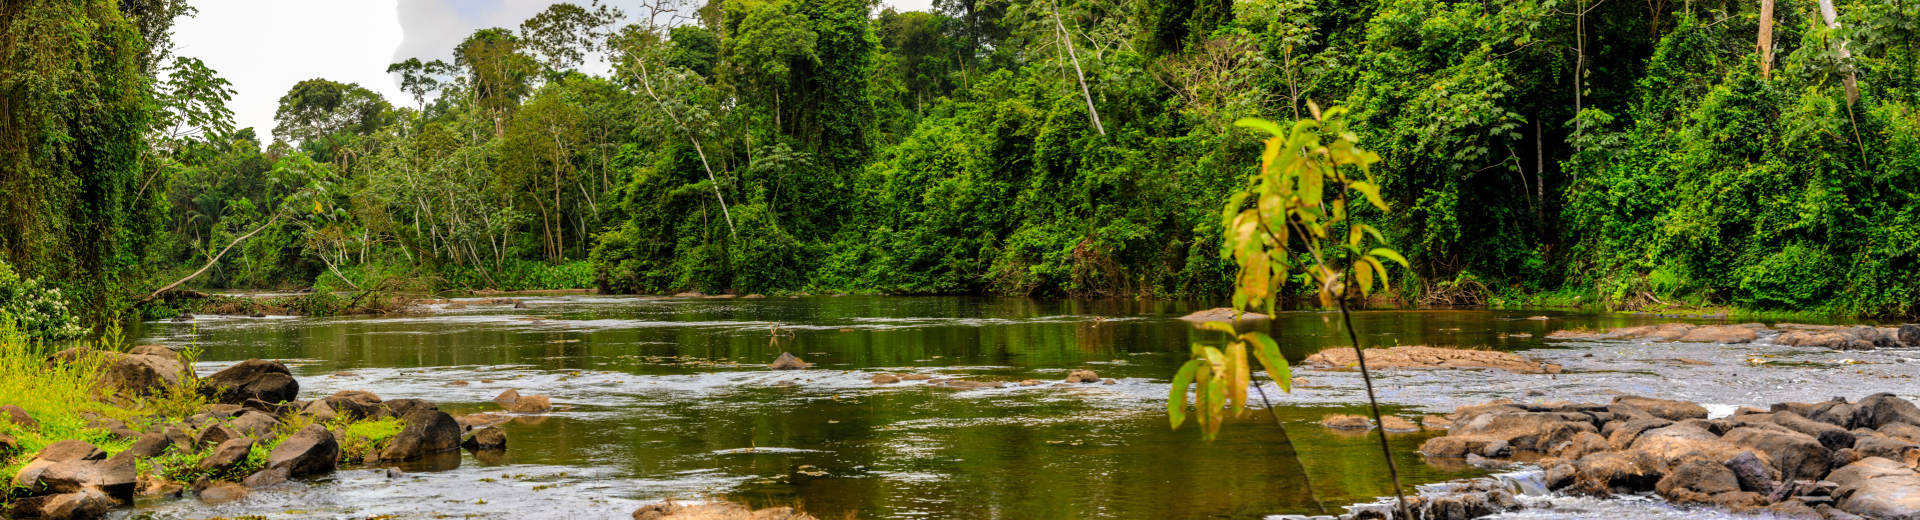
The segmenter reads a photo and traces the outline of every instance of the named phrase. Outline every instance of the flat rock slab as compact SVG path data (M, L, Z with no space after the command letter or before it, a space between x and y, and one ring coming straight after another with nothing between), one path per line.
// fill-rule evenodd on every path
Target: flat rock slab
M1535 362L1507 352L1437 348L1422 346L1404 346L1384 349L1366 349L1365 359L1369 369L1397 368L1489 368L1521 373L1560 373L1563 368L1559 365ZM1308 357L1304 365L1322 368L1358 368L1357 357L1351 348L1337 347L1321 351Z
M1236 314L1233 308L1216 308L1195 312L1178 319L1198 322L1215 321L1236 321ZM1244 312L1237 317L1237 321L1261 320L1270 319L1267 315L1251 312Z

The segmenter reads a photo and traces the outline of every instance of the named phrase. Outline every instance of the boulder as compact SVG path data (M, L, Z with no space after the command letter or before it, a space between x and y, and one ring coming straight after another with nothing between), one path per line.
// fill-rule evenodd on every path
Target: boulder
M319 403L324 403L338 415L345 416L353 420L376 417L382 409L382 399L371 392L349 390L336 392L332 396L315 401Z
M1383 415L1381 418L1381 426L1385 431L1392 432L1411 432L1420 430L1420 426L1404 418L1390 415Z
M240 404L249 399L257 399L270 403L279 403L294 400L299 392L299 385L285 365L279 362L251 359L210 375L202 381L201 393L216 402L228 404Z
M1366 349L1365 358L1368 369L1408 368L1490 368L1522 373L1560 373L1563 367L1547 363L1531 361L1511 353L1498 351L1440 348L1421 346L1402 346L1400 347ZM1323 350L1308 357L1304 362L1306 366L1334 369L1357 367L1359 358L1351 348L1337 347Z
M72 493L87 489L97 490L114 499L131 499L137 486L138 472L134 456L124 453L101 460L75 460L52 463L37 475L36 487L42 492L53 493Z
M791 353L783 352L774 362L769 365L769 369L774 370L795 370L808 368L809 364L794 356Z
M1897 340L1910 348L1915 347L1920 347L1920 324L1903 324L1897 330Z
M1617 451L1591 454L1575 462L1576 480L1576 491L1584 484L1597 487L1586 494L1601 494L1610 490L1633 492L1652 490L1664 476L1664 464L1645 452L1631 451L1621 452Z
M1094 372L1090 370L1077 370L1071 371L1065 379L1066 383L1091 383L1100 382L1101 378Z
M25 410L18 406L14 405L5 405L0 407L0 420L4 420L12 423L28 431L39 431L39 423L29 415Z
M37 514L31 515L22 515L16 508L15 517L36 516L48 520L88 520L104 516L116 503L115 499L100 490L87 488L73 492L50 496L36 504Z
M1550 452L1552 456L1565 460L1578 460L1589 454L1607 451L1612 448L1607 439L1595 433L1587 432L1581 432L1567 442L1557 446Z
M261 438L271 434L280 421L270 414L249 410L231 419L228 423L243 435L248 437Z
M225 472L230 471L246 460L253 447L252 440L244 437L227 440L223 442L216 447L200 462L199 467L202 471L213 472Z
M380 455L381 460L409 460L418 458L428 454L446 451L457 448L461 442L462 430L458 422L446 413L436 410L417 409L402 419L407 424L400 433L393 438L387 450Z
M1270 318L1263 314L1248 312L1237 313L1233 308L1216 308L1194 312L1178 319L1194 322L1221 321L1235 321L1264 320Z
M216 446L226 441L245 437L245 435L237 430L223 425L214 425L203 429L195 436L193 444L193 452L212 446Z
M1366 417L1357 415L1335 414L1330 414L1323 417L1319 424L1325 427L1334 429L1351 430L1369 430L1374 426L1371 420Z
M325 399L321 399L312 402L303 407L300 413L307 415L313 418L314 422L319 423L331 422L337 418L339 414L334 409Z
M80 440L68 439L55 442L47 446L35 455L35 459L53 462L64 462L80 460L101 460L106 458L106 453L93 445Z
M1920 444L1914 443L1891 437L1861 437L1852 447L1860 458L1878 457L1901 462L1920 459L1920 452Z
M324 426L317 424L310 424L283 441L269 453L266 463L267 469L284 471L289 478L330 472L335 469L341 454L341 449L336 439Z
M1916 407L1913 403L1889 393L1877 393L1862 399L1855 404L1856 409L1866 410L1855 415L1861 419L1857 427L1878 428L1893 424L1906 424L1920 426L1920 407Z
M1864 423L1872 422L1872 409L1862 407L1837 399L1833 401L1818 404L1805 415L1810 420L1832 424L1845 429L1852 429L1862 427Z
M503 408L511 408L512 404L520 398L520 396L516 389L509 389L504 391L492 400L497 404Z
M1705 408L1693 403L1671 400L1659 399L1636 396L1620 396L1613 399L1614 403L1628 405L1643 410L1656 417L1672 421L1682 421L1688 419L1705 419L1709 416Z
M524 414L536 414L547 413L553 410L550 400L547 396L533 395L535 396L524 396L514 401L512 405L507 408L508 412Z
M892 384L901 382L901 378L892 374L876 374L872 376L872 383L877 384Z
M1751 451L1743 451L1722 464L1735 474L1741 490L1753 492L1763 495L1772 496L1776 490L1777 482L1777 472L1770 467Z
M1632 445L1631 450L1645 453L1662 462L1665 468L1683 464L1693 460L1707 460L1717 465L1738 455L1743 450L1704 430L1686 425L1677 424L1665 427L1649 430L1638 436Z
M504 450L507 446L507 436L503 431L497 428L482 428L474 431L473 435L462 443L461 447L470 450Z
M1771 414L1772 422L1800 433L1815 437L1824 446L1831 451L1854 446L1855 442L1854 435L1843 428L1829 423L1813 421L1790 412L1779 412Z
M1607 436L1613 449L1625 449L1632 445L1639 435L1646 431L1670 426L1674 423L1665 419L1653 418L1643 418L1609 423Z
M179 385L182 374L188 374L179 358L169 352L165 355L133 353L101 352L97 354L105 357L100 381L102 385L141 395L151 395Z
M144 458L153 457L165 454L174 447L173 441L164 433L146 433L139 436L134 443L127 451L136 457Z
M1920 518L1920 475L1898 462L1876 457L1862 459L1832 472L1826 479L1839 485L1833 492L1834 507L1846 512L1871 518L1892 519L1907 519Z
M279 485L288 482L288 476L285 470L277 469L263 469L245 478L241 483L246 487L255 489Z
M169 347L161 345L142 345L131 348L127 353L134 355L150 355L171 358L176 360L180 359L178 352Z
M246 498L250 493L246 487L230 482L214 482L197 491L196 495L201 501L211 503L220 503L234 501Z
M385 401L383 404L391 413L395 417L406 417L416 410L422 409L429 410L438 410L437 405L431 402L419 399L396 399Z
M1705 326L1692 329L1673 341L1682 342L1735 344L1752 342L1758 338L1757 333L1754 329L1737 325L1729 326Z
M1801 433L1776 431L1742 427L1731 431L1721 439L1733 445L1756 450L1763 454L1786 479L1818 478L1826 472L1830 466L1832 454L1813 437Z
M818 520L813 516L798 512L789 507L779 507L754 510L742 505L729 502L716 502L699 505L685 506L669 502L644 505L632 514L632 520Z
M1730 469L1718 463L1702 459L1696 459L1678 466L1656 483L1655 490L1660 496L1673 503L1711 503L1713 495L1741 490L1737 477Z

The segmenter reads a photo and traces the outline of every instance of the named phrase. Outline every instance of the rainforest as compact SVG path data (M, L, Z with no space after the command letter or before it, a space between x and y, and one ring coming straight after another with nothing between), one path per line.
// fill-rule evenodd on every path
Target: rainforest
M389 100L361 85L314 77L283 93L273 128L234 128L228 82L200 61L173 51L172 22L196 10L183 0L9 0L0 10L0 251L12 292L54 290L81 322L134 311L165 318L170 294L188 290L450 291L594 288L606 293L838 293L1156 298L1215 297L1232 292L1234 266L1222 255L1222 204L1259 165L1260 135L1231 123L1249 116L1290 122L1327 107L1346 107L1357 142L1383 159L1372 167L1390 212L1357 207L1410 262L1395 266L1382 305L1540 303L1620 309L1696 306L1867 316L1914 316L1920 292L1920 5L1902 0L1737 2L1184 0L936 1L930 10L906 12L860 0L657 2L633 13L603 5L557 4L519 25L474 31L444 60L403 59L387 70L411 97Z

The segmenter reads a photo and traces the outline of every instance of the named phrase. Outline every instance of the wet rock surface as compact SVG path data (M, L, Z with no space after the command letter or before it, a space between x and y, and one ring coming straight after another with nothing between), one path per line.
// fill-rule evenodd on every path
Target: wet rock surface
M202 393L215 402L229 404L242 404L251 398L270 403L279 403L295 399L299 391L299 384L292 376L288 368L281 362L252 359L234 365L209 376L202 381Z
M1920 419L1903 413L1913 404L1891 394L1876 394L1853 404L1839 399L1822 403L1777 403L1771 412L1748 411L1724 419L1708 419L1704 407L1681 401L1622 395L1608 405L1568 403L1524 404L1500 401L1458 408L1451 417L1457 424L1447 436L1429 439L1421 449L1428 457L1497 457L1509 454L1487 453L1486 445L1502 443L1549 455L1539 461L1547 488L1566 495L1604 497L1651 492L1671 503L1700 505L1747 513L1766 511L1792 517L1826 507L1867 518L1920 518L1920 445L1905 440ZM1602 445L1590 430L1610 431L1609 441ZM1794 410L1813 413L1827 421L1807 419ZM1563 433L1572 429L1583 432L1562 441Z
M1404 346L1400 347L1366 349L1365 359L1368 369L1425 368L1489 368L1521 373L1557 373L1563 370L1561 366L1526 359L1512 353L1486 350L1455 349L1420 346ZM1306 366L1325 369L1357 368L1359 359L1351 348L1336 347L1327 349L1309 356L1304 362Z
M636 520L818 520L813 516L799 512L789 507L778 507L755 510L742 505L728 502L685 506L668 502L644 506L633 512L631 519Z

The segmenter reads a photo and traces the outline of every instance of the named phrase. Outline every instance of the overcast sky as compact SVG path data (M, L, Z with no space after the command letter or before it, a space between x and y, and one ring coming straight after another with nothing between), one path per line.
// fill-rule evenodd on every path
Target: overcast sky
M177 55L199 58L233 84L236 93L228 107L235 112L237 127L253 127L269 143L278 99L297 82L317 78L361 85L382 94L395 105L410 106L415 102L397 88L396 79L384 72L389 64L411 58L450 60L453 46L477 29L492 27L512 28L557 1L547 0L191 0L199 12L196 17L179 19L174 29ZM932 0L882 0L900 11L927 10ZM632 15L634 0L613 0ZM583 6L591 0L577 0Z

